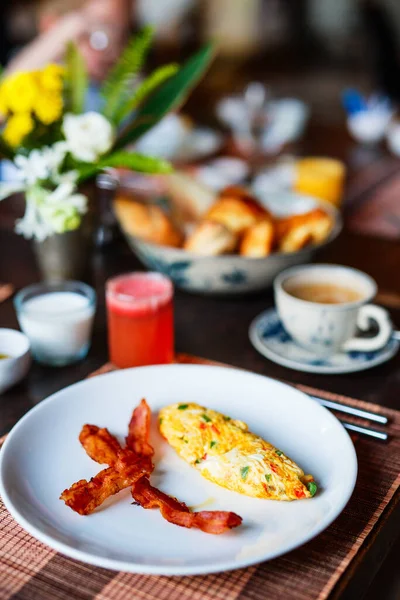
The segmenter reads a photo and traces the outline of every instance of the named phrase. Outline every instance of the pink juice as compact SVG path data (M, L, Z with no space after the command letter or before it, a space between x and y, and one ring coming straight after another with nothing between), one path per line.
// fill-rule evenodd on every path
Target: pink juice
M155 364L172 363L174 354L173 309L173 285L169 279L157 273L132 273L117 277L108 281L106 288L106 299L108 315L108 332L110 360L115 366L122 368Z

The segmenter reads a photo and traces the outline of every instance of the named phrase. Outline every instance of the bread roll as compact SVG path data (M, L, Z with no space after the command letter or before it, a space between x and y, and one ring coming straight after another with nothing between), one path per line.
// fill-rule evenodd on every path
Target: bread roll
M146 241L158 244L176 247L180 246L182 242L182 234L176 229L171 221L165 213L157 206L136 201L126 196L118 196L114 202L114 209L119 222L123 230L128 234L142 239Z
M253 258L260 258L268 256L272 251L274 243L275 235L274 231L275 229L273 221L270 219L265 219L253 225L245 232L240 244L240 255Z
M237 244L237 236L230 230L220 223L209 221L202 221L195 229L192 234L188 237L183 246L185 250L204 256L216 256L234 251Z
M333 218L319 207L307 213L291 216L277 221L276 232L279 250L286 253L298 251L310 243L318 244L323 242L327 238L333 227Z
M216 196L215 192L196 180L191 176L176 170L175 172L164 176L163 179L168 197L171 210L174 217L175 221L183 224L197 222L203 217L216 200Z
M223 191L219 199L211 208L206 215L206 220L214 221L222 224L236 234L241 235L244 231L263 218L268 217L268 213L245 189L231 186Z

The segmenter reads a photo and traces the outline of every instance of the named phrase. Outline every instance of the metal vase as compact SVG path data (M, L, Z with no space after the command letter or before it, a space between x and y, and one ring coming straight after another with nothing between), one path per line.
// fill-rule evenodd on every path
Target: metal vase
M84 279L88 269L91 255L92 245L92 228L88 224L83 222L78 229L61 234L56 234L46 238L43 242L34 241L34 250L38 266L44 281L49 282L57 282L67 280L80 280Z
M115 221L111 207L111 203L117 187L117 180L109 174L103 174L94 181L89 181L78 190L88 197L88 210L82 219L80 227L76 230L60 234L56 234L46 239L42 242L34 241L34 250L39 268L44 281L57 282L67 280L82 280L89 271L90 261L94 246L102 246L113 240Z
M91 247L91 239L82 231L83 227L80 227L74 231L53 235L42 242L34 241L34 247L35 255L43 280L55 282L69 280L82 280L86 273L89 263Z

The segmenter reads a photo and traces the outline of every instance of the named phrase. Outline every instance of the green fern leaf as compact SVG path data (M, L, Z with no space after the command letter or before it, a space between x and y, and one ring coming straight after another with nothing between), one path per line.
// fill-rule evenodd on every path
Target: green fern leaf
M77 114L83 113L85 102L88 86L88 78L86 66L84 60L75 43L69 42L67 46L66 57L66 77L67 99L66 105L67 110Z
M134 142L147 132L169 112L178 109L185 101L188 95L204 74L209 66L214 55L214 45L208 44L198 52L187 60L177 73L157 89L140 107L134 121L126 126L120 133L116 141L114 148L119 149L123 148L129 144Z
M153 36L153 29L150 27L146 27L134 38L129 43L103 85L101 92L105 102L103 109L104 116L118 125L118 116L122 106L124 105L129 97L131 84L134 77L142 68L151 44Z
M158 68L152 73L137 87L132 96L121 108L117 117L118 122L122 122L127 117L157 88L170 78L177 73L180 67L176 64L168 64L170 65L165 65Z

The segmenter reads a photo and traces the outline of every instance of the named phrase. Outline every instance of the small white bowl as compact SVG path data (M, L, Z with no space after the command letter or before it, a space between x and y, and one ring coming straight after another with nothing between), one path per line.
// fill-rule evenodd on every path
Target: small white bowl
M28 338L22 333L13 329L2 328L0 331L0 354L5 354L11 357L0 360L0 394L2 393L25 377L31 364L30 346Z

